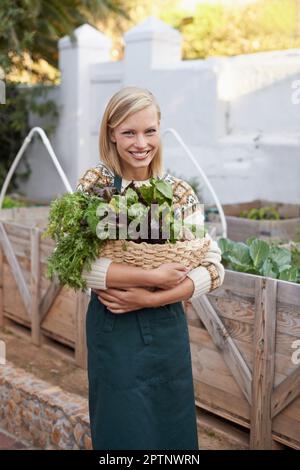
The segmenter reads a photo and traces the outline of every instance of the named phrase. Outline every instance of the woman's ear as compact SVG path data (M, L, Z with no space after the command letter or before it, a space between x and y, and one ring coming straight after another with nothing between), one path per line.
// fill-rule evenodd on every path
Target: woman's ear
M111 142L116 143L115 135L114 130L115 129L109 129L109 137L111 141Z

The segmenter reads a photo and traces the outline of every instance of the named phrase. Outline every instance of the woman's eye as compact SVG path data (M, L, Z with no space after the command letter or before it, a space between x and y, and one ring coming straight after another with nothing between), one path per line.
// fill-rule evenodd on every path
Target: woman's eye
M125 131L124 130L123 135L133 135L134 133L134 131ZM147 133L152 133L156 132L156 129L151 129L147 130Z

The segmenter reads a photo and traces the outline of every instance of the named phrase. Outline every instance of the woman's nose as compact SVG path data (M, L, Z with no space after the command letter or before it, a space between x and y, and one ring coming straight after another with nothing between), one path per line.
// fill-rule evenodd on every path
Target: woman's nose
M136 135L136 139L135 143L137 147L142 149L146 147L147 143L145 137L146 136L140 135Z

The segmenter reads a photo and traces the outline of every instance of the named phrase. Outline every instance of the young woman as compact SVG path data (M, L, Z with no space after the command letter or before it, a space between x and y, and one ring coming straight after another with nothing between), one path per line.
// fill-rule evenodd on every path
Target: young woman
M180 262L163 264L157 269L147 270L122 263L116 263L107 258L101 258L93 263L91 271L83 273L88 285L92 290L86 318L88 356L89 408L93 449L146 450L198 450L196 418L190 350L187 324L182 304L183 301L210 291L221 285L224 275L220 251L216 242L210 239L210 248L200 266L188 272ZM184 181L163 172L162 147L160 136L160 126L161 112L153 94L148 90L135 87L126 87L113 95L106 107L102 121L100 135L100 163L94 168L89 169L79 181L77 190L88 191L96 181L123 189L134 180L136 185L147 184L151 177L164 179L172 184L174 207L195 208L199 202L192 188ZM203 222L203 215L199 210L188 215L194 223Z

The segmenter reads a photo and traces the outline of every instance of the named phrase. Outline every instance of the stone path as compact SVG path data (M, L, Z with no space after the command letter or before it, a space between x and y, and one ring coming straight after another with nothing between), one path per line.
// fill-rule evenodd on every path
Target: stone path
M30 448L28 445L24 444L24 443L14 436L1 429L0 430L0 450L25 450Z

